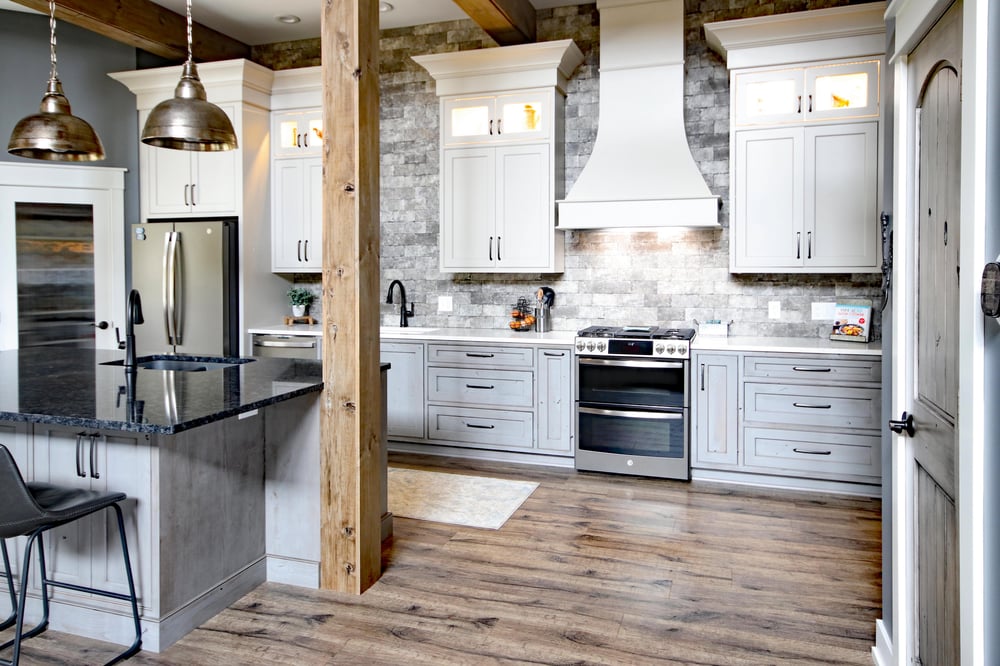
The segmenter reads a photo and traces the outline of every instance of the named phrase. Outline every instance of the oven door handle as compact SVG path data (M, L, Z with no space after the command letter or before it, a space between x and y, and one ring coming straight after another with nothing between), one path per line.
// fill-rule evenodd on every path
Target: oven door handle
M661 361L657 360L649 361L644 360L604 359L579 358L579 364L583 365L606 366L657 369L679 369L684 368L684 361Z
M613 416L627 418L634 418L664 420L680 420L684 419L684 414L679 412L659 412L637 411L629 411L605 409L601 409L586 407L578 407L580 413L590 414L604 416Z

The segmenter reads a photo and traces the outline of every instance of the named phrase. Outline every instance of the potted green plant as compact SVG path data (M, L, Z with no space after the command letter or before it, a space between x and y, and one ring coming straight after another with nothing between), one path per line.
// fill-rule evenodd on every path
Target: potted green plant
M287 293L292 310L293 316L298 317L305 315L306 311L313 301L315 297L314 293L306 287L292 287Z

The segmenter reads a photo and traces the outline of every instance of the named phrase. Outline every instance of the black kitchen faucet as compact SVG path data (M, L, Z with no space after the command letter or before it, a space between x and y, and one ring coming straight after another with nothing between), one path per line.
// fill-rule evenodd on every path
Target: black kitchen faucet
M387 294L386 301L387 304L393 304L393 288L398 285L401 299L400 310L400 327L408 327L408 323L407 318L413 316L413 306L412 302L407 310L407 305L405 288L400 280L396 279L390 283Z

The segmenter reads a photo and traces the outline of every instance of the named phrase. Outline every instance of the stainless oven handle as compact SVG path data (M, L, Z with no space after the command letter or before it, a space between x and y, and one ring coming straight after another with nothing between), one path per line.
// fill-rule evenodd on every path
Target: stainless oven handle
M610 410L608 409L599 409L587 407L578 407L579 412L589 414L605 416L614 416L626 418L634 418L664 420L682 420L685 414L674 412L669 413L661 412L635 411Z
M613 366L639 368L662 369L666 368L671 369L679 369L684 368L684 363L675 361L654 361L638 360L578 358L581 365Z

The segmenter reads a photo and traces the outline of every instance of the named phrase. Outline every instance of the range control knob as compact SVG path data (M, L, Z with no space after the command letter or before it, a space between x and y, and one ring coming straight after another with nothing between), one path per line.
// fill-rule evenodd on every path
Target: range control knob
M586 345L588 351L594 351L595 346L593 342L589 341Z
M576 344L576 349L578 352L582 352L585 348L585 343L582 341L577 341Z
M663 355L664 351L664 345L662 344L657 344L654 349L655 355Z
M604 352L606 348L606 344L602 341L601 341L597 343L597 350L600 352Z
M687 343L678 343L677 349L677 353L680 355L686 355L687 353L687 348L688 350Z
M666 351L668 355L673 355L675 352L675 346L672 344L668 345L667 344Z

